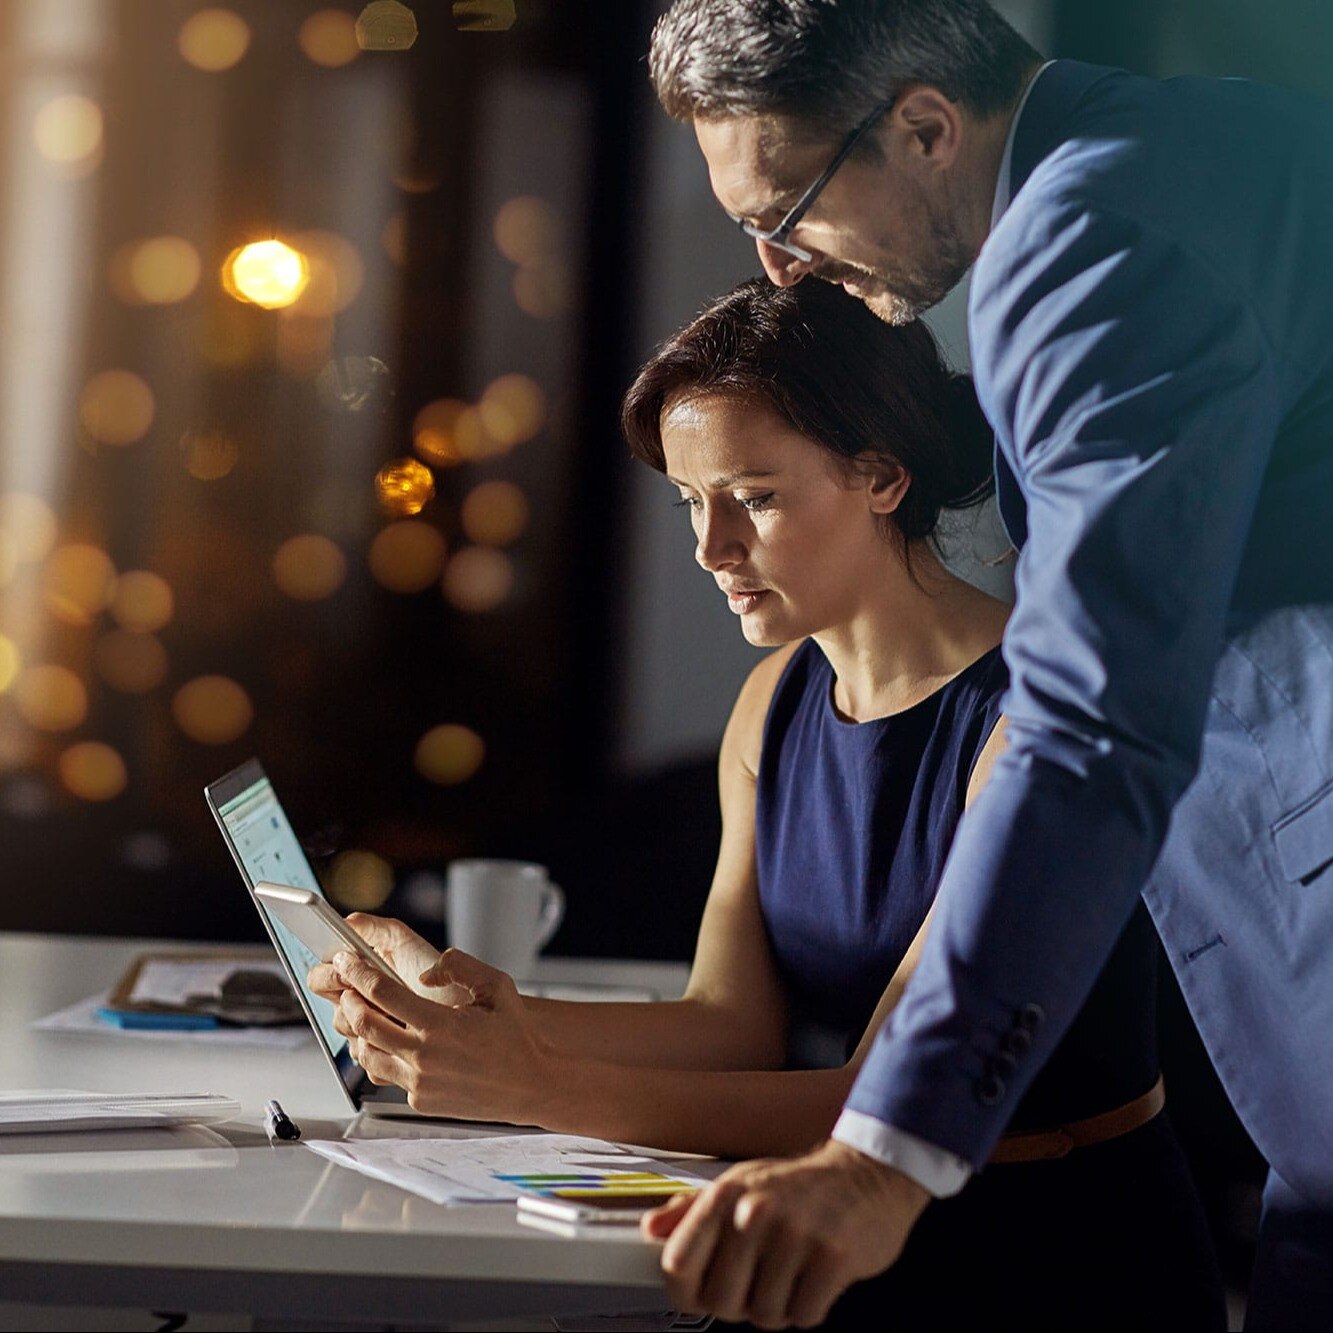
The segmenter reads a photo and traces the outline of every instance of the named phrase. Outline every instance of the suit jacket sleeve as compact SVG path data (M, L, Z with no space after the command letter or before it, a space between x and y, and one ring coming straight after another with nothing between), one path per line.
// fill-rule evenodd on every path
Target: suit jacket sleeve
M1008 744L987 787L961 824L941 882L937 917L916 975L873 1048L846 1105L938 1145L980 1167L1029 1083L1076 1013L1125 924L1166 833L1170 812L1196 770L1213 668L1220 653L1227 608L1278 419L1274 358L1259 321L1220 274L1181 245L1115 213L1049 203L1018 218L1020 198L992 237L974 273L970 318L978 391L1027 502L1028 538L1018 562L1016 607L1006 634Z

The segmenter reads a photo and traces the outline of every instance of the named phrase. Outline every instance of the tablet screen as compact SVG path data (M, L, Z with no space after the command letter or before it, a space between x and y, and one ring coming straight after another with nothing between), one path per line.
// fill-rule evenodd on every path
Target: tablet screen
M333 1028L334 1005L308 989L305 980L310 969L320 961L283 923L275 918L252 892L256 883L265 881L307 889L323 895L315 875L263 768L254 760L208 787L206 794L254 900L301 993L318 1035L354 1100L363 1076L347 1054L347 1040Z

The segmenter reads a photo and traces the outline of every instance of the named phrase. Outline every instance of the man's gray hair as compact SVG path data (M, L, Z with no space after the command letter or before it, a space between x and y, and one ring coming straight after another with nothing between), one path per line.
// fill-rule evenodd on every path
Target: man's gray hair
M1003 110L1017 98L1026 71L1042 58L985 0L676 0L654 27L649 58L651 76L661 104L676 120L709 119L761 114L789 116L820 137L844 134L884 100L911 83L927 84L981 117Z

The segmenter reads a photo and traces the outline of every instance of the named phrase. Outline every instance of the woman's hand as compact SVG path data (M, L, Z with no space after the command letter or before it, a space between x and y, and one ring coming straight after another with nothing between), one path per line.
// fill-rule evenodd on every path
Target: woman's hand
M445 1003L411 992L351 953L337 954L333 966L341 989L334 1027L349 1038L353 1056L374 1083L399 1085L407 1092L409 1104L424 1113L517 1123L540 1123L540 1100L550 1075L551 1052L539 1037L512 979L506 974L452 948L418 978L423 987L465 998L463 1003Z
M421 936L401 921L354 912L347 919L348 924L372 947L417 994L445 1003L467 1002L465 993L425 983L424 977L439 961L441 954ZM345 988L332 965L322 963L310 970L307 983L315 993L336 1004Z

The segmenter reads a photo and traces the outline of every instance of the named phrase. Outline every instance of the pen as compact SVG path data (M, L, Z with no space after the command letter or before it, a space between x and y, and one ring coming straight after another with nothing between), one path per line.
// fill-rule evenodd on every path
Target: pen
M264 1127L271 1146L275 1146L274 1140L279 1139L293 1143L301 1138L301 1131L298 1125L290 1119L276 1100L268 1100L265 1105Z

